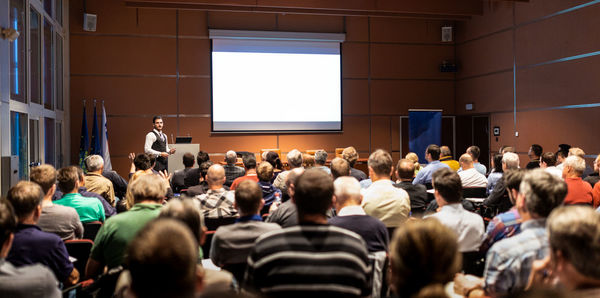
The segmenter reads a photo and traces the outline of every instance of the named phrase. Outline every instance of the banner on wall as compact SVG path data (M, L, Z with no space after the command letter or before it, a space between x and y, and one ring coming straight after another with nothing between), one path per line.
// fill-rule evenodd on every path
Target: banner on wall
M442 110L409 110L409 150L417 154L419 158L419 162L422 164L426 164L425 153L426 148L431 144L441 145Z

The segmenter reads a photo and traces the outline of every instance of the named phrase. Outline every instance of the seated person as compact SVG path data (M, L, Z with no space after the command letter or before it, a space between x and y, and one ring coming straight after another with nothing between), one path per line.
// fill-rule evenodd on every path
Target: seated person
M461 203L462 199L462 192L461 181L459 175L450 169L441 169L432 174L432 182L434 189L434 196L436 201L440 207L440 211L432 215L426 216L426 218L431 217L438 219L443 224L449 228L457 235L458 249L461 252L468 252L477 251L480 247L484 232L484 225L483 218L479 215L468 211L464 209Z
M299 177L295 186L294 200L298 211L298 226L272 231L259 237L249 255L245 283L247 288L271 297L308 297L312 295L323 297L361 297L370 295L372 270L364 240L356 233L327 224L327 211L332 207L333 182L330 176L320 169L311 169L306 171Z
M107 200L97 193L88 191L85 185L85 176L83 171L80 167L76 167L78 175L79 183L78 193L82 195L83 197L87 198L91 198L99 201L102 205L105 213L105 217L108 218L113 215L117 213L116 208L111 205ZM56 189L52 199L53 201L61 199L65 195L60 189Z
M592 188L589 183L583 181L581 177L586 166L584 158L574 155L565 158L563 170L563 177L567 183L568 191L566 198L565 196L564 204L567 205L580 204L592 206L593 202Z
M212 240L210 252L210 258L215 265L221 267L228 265L246 264L248 255L258 237L268 232L281 229L278 224L262 222L262 219L259 213L264 202L262 195L261 189L255 182L246 180L239 184L235 191L235 205L239 212L240 217L236 223L228 225L220 226L216 231ZM240 279L244 276L242 270L242 276L236 276Z
M236 178L231 185L231 190L235 190L238 184L242 182L242 181L249 180L256 182L260 181L259 180L257 176L256 167L256 157L252 154L247 154L242 157L242 159L245 170L245 175L241 177Z
M300 151L296 149L292 149L292 150L288 152L286 156L289 169L280 173L274 180L273 185L278 188L283 192L287 192L285 182L290 171L296 168L302 168L303 160L303 156Z
M85 184L88 190L92 192L96 193L103 197L111 206L115 206L115 198L114 189L111 181L104 177L102 174L104 170L104 161L101 155L89 155L85 160L86 165L87 169L87 173L85 177Z
M175 193L180 193L182 189L187 189L184 180L186 174L191 171L196 171L193 167L195 162L194 154L187 152L183 154L182 161L185 169L181 169L174 172L171 181L171 187Z
M474 166L473 160L470 154L465 153L461 156L459 160L462 170L462 171L458 172L462 183L462 188L487 188L487 178L482 174L477 171Z
M456 237L452 231L434 218L429 218L424 220L409 221L397 229L393 238L390 251L391 276L390 280L392 291L399 297L447 297L443 287L453 279L454 275L459 271L462 265Z
M379 220L366 214L360 205L362 200L361 189L359 182L353 177L346 176L338 178L334 181L334 205L337 211L337 216L329 219L329 224L352 231L360 235L366 243L369 254L380 251L387 252L389 240L388 231L385 225Z
M506 186L504 183L503 179L500 179L494 188L486 199L484 200L483 205L486 207L496 209L500 212L505 212L509 210L513 205L510 200ZM504 152L502 159L502 168L504 173L510 170L514 170L519 168L519 158L517 154L510 152Z
M209 188L206 176L207 176L208 170L213 164L212 161L208 161L199 165L199 167L197 170L199 177L198 182L194 185L189 187L186 192L187 196L191 197L203 194L205 194ZM226 186L222 186L227 190L230 190Z
M59 187L64 194L61 199L54 201L54 204L61 205L74 208L77 212L80 218L81 222L85 223L87 222L98 221L105 222L105 214L104 209L100 201L84 197L78 192L79 186L79 180L77 167L69 166L70 167L61 168L58 172L57 178Z
M273 168L271 164L267 162L261 162L257 169L257 173L259 180L258 184L262 191L262 197L264 201L264 205L260 211L260 215L269 213L269 209L274 202L281 201L282 196L282 192L277 188L273 186L271 182L273 175Z
M198 253L197 243L190 231L184 224L173 219L158 219L150 222L142 228L132 240L128 248L125 262L130 273L131 281L130 288L124 290L124 296L143 297L198 297L197 289L202 289L203 273L196 264Z
M11 204L18 219L18 225L15 232L12 244L12 248L6 258L11 264L17 267L39 263L49 268L53 272L56 279L62 282L67 286L75 284L79 279L79 272L74 268L62 239L58 236L51 233L43 232L36 224L41 214L41 204L44 197L44 194L40 186L32 182L25 181L21 181L7 192L7 199Z
M421 184L426 185L431 183L431 177L433 173L442 168L446 168L451 169L448 165L439 161L440 155L441 154L440 147L434 144L430 144L427 148L425 154L425 158L429 163L424 167L417 173L415 178L412 183L415 184Z
M354 147L351 146L346 148L342 151L342 158L346 160L349 163L350 167L350 176L356 178L359 182L368 178L366 174L362 171L358 169L354 168L355 165L359 157L358 153Z
M425 210L430 201L427 194L427 190L425 186L421 184L412 184L412 181L415 175L415 163L407 159L402 159L398 162L395 173L398 182L394 186L405 190L408 194L410 202L412 216L421 216Z
M40 185L45 194L42 204L42 212L37 224L43 231L56 234L63 240L78 239L82 238L83 234L83 226L80 220L79 216L74 208L53 204L52 198L56 188L56 170L52 165L45 164L30 169L30 181Z
M270 214L266 220L266 222L270 222L279 224L283 228L294 226L298 224L297 212L295 204L293 200L294 194L295 183L298 177L304 172L304 168L295 168L289 172L286 176L285 182L288 195L289 199L282 204L277 206L271 208Z
M127 246L141 228L148 222L158 216L164 197L166 186L162 179L158 175L147 174L141 176L129 184L128 195L131 196L134 204L128 211L116 215L108 219L102 226L98 232L91 251L86 268L86 277L92 278L102 273L105 266L109 269L122 265L124 254Z
M315 161L315 167L324 170L327 174L331 174L331 172L330 168L325 165L327 160L328 155L326 151L324 150L317 150L315 153L314 157Z
M11 262L6 260L11 248L18 222L12 207L8 201L4 200L0 200L0 297L9 297L20 298L33 297L31 298L44 297L57 298L62 297L61 293L58 288L58 282L52 272L46 267L40 264L21 266L17 268Z
M207 176L208 191L204 194L195 197L199 202L205 218L212 218L235 217L239 214L238 213L234 206L234 195L233 191L225 190L223 187L226 177L222 166L218 164L214 164L208 169Z
M339 177L346 176L350 176L351 168L349 163L344 159L337 157L331 161L331 175L334 180L338 178Z
M226 165L224 166L226 178L225 186L231 187L232 183L236 178L241 177L245 175L245 171L243 167L236 166L237 159L237 155L235 151L230 150L225 154L225 159Z

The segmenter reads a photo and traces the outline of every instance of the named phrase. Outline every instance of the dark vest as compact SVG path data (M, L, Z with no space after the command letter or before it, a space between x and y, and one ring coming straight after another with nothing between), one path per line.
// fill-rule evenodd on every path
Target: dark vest
M166 140L163 140L161 135L157 134L153 129L152 133L156 136L156 141L152 144L151 148L154 150L161 152L166 152L167 150L166 149L167 145ZM166 157L158 156L156 160L156 163L154 168L156 171L160 171L165 170L168 168L168 161Z

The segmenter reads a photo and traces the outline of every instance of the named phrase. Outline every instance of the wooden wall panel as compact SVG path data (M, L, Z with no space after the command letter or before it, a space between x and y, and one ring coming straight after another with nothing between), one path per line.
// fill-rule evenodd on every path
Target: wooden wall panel
M207 78L181 78L179 84L179 112L183 114L211 114L211 81ZM181 133L186 133L182 131Z
M525 3L516 3L515 18L517 24L525 23L532 20L536 20L541 18L555 13L572 7L590 2L590 0L530 0Z
M494 112L512 110L513 102L513 73L512 72L505 72L462 80L456 81L456 112L466 114L474 114ZM464 105L468 103L474 103L474 107L473 111L466 111Z
M589 58L546 65L538 67L520 70L517 73L517 95L519 108L529 108L550 107L568 105L594 103L600 102L600 90L598 84L598 78L600 78L600 56L595 56Z
M342 78L367 78L369 75L369 45L362 43L352 43L346 42L342 44Z
M206 39L179 39L179 66L180 74L185 75L201 75L210 76L210 41Z
M179 34L183 36L197 36L208 37L208 31L207 20L208 12L204 11L186 10L178 10L179 16Z
M454 81L418 81L404 80L400 81L392 80L377 80L372 82L371 95L371 112L374 114L386 114L407 115L410 108L435 109L443 109L445 114L453 114L455 106L454 99Z
M128 37L80 35L71 35L70 44L71 58L70 62L71 68L71 73L76 74L86 73L91 74L175 74L176 66L176 56L168 53L174 53L176 45L175 38L132 37Z
M371 118L371 132L370 130L371 138L371 151L378 149L382 149L390 152L392 151L391 136L392 131L391 126L391 122L390 117L384 116L376 116Z
M256 13L234 12L208 12L208 28L211 29L245 30L277 30L276 14Z
M565 14L560 15L535 23L523 27L519 27L516 31L516 54L518 66L535 64L557 59L578 55L584 53L594 52L600 50L600 36L597 34L586 34L581 28L600 28L600 6L596 5L585 9L581 9Z
M512 49L512 32L507 31L457 46L457 59L460 66L459 71L457 74L459 78L483 74L511 68L513 64Z
M514 133L513 126L514 128L513 113L491 113L490 116L490 128L496 127L496 126L500 128L500 136L496 137L493 136L493 133L490 133L491 137L490 144L490 150L493 152L498 152L498 149L503 146L515 146L516 144L517 138L514 137Z
M365 17L346 17L346 41L352 41L369 42L369 24L370 23L369 18Z
M457 26L455 31L456 41L460 43L477 38L479 38L485 35L512 27L513 3L507 1L505 2L485 0L483 1L483 16L474 16L467 22L457 22Z
M390 118L392 145L392 150L395 151L399 151L401 146L400 141L401 143L400 136L400 117L398 116L392 116Z
M278 14L277 20L278 30L283 31L317 32L334 33L340 33L344 31L344 17L340 16L324 16L306 15L284 14Z
M361 114L368 115L369 107L369 84L368 80L360 79L345 79L342 83L342 94L343 98L342 103L343 114Z
M162 10L139 8L141 9L132 9L126 8L124 1L114 0L86 0L86 8L88 13L97 14L98 17L96 31L97 34L144 34L167 35L175 35L176 28L175 23L176 16L174 10ZM70 13L69 17L70 33L82 33L89 34L83 30L83 1L70 1Z
M454 48L450 46L414 45L386 44L372 44L372 56L371 73L374 78L383 78L387 79L392 78L410 79L423 78L432 79L436 78L443 79L454 79L454 73L441 73L438 66L445 60L453 60L454 56Z
M71 111L81 115L82 99L87 99L87 105L91 106L93 103L92 99L96 98L105 101L105 106L109 114L114 115L151 115L159 112L165 114L176 114L175 96L176 84L174 78L136 77L113 77L95 76L89 77L75 76L71 78ZM75 125L81 125L81 123L71 122Z
M414 43L447 44L449 43L441 43L441 27L447 25L453 25L453 22L437 21L428 21L408 19L388 18L373 18L371 21L371 42Z

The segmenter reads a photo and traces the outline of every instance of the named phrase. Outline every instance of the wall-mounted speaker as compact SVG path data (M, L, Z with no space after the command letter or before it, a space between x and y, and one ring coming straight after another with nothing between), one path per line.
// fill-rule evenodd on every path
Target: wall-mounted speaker
M442 29L441 36L442 42L452 42L453 37L452 28L451 26L443 26Z
M97 16L96 14L92 14L84 13L83 28L84 31L96 32Z

